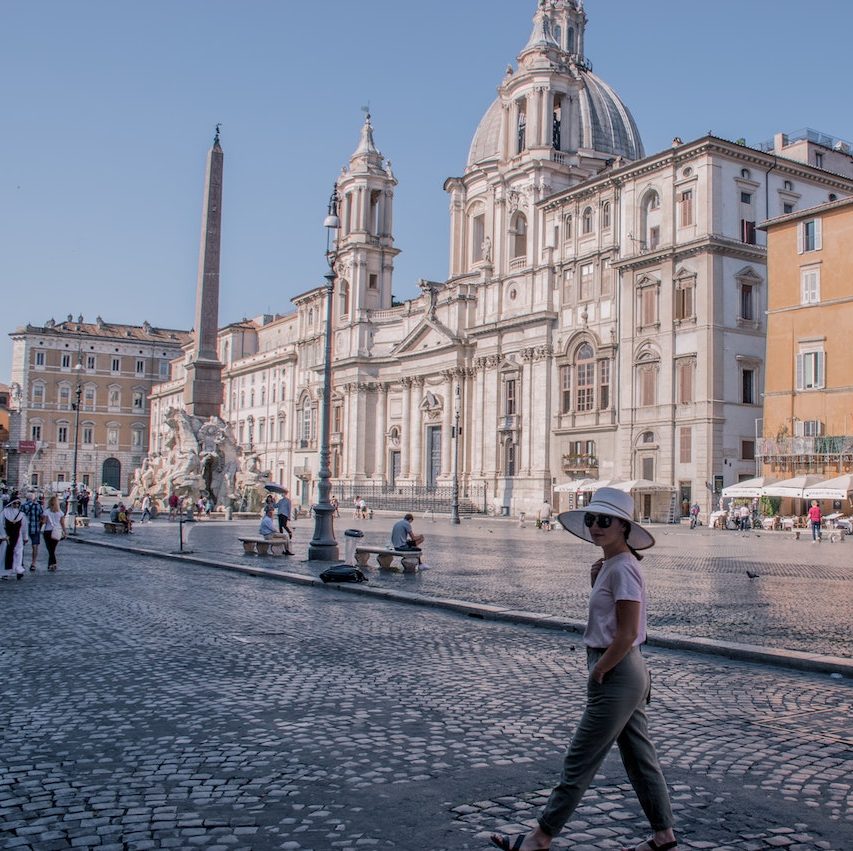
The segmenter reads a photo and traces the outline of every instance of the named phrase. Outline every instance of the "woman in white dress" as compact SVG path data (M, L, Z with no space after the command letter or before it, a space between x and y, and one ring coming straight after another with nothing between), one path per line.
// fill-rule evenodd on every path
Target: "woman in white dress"
M48 504L43 516L44 529L43 535L48 554L48 571L53 572L57 571L56 551L59 541L65 537L65 517L59 507L58 497L54 495L49 499Z
M2 512L2 532L6 539L3 580L9 580L14 573L19 581L24 578L23 558L24 546L29 542L27 517L21 509L21 502L17 492L13 492L6 506Z

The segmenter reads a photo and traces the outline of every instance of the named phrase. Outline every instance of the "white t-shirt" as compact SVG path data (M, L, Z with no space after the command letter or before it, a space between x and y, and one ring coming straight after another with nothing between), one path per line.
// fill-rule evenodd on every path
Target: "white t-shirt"
M633 644L637 646L646 640L646 598L644 578L638 560L629 552L624 552L605 560L594 584L590 598L588 623L583 638L585 645L596 648L607 648L613 641L617 631L616 601L635 601L640 603L640 618L638 634Z
M61 529L63 514L59 511L51 511L45 508L44 515L45 523L44 530L49 532L56 527Z

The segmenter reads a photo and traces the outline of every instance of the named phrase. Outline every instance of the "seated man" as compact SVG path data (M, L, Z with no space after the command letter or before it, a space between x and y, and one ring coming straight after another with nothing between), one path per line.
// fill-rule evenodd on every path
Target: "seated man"
M392 528L391 537L391 544L392 548L403 551L407 550L420 551L420 545L424 540L424 535L414 535L411 524L414 518L412 514L407 513L404 518L396 522Z
M264 515L259 528L259 534L267 540L274 541L283 541L285 544L285 553L289 555L293 554L290 545L291 536L286 532L279 532L275 520L276 509L274 505L270 504L265 507Z
M115 523L119 523L119 508L118 504L114 504L111 509L109 518L110 522Z
M277 527L273 520L275 513L274 506L268 505L265 508L264 515L261 521L259 529L259 534L265 538L269 538L271 535L279 533Z

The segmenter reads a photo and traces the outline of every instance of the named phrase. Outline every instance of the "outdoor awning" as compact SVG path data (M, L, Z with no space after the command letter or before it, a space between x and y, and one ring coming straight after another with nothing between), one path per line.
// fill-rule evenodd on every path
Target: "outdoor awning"
M829 480L821 481L814 485L806 487L803 492L803 497L807 499L830 500L839 500L848 499L853 493L853 474L846 474Z
M725 498L753 498L763 495L763 489L777 483L779 479L763 476L736 483L723 489L721 494Z
M813 475L806 475L776 482L763 488L761 494L765 496L796 498L802 499L806 498L803 493L805 489L812 487L823 480L821 476Z
M611 482L610 486L616 489L627 492L637 491L644 492L670 492L675 490L674 486L667 484L644 479L635 479L635 480Z
M597 484L597 480L586 478L574 480L557 485L554 489L555 492L576 493L583 490L589 490L588 484L594 486Z

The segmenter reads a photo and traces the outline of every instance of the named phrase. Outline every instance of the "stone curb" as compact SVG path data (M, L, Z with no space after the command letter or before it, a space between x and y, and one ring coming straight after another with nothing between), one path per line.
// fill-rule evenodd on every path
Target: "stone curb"
M283 581L300 585L358 594L400 602L452 611L479 619L507 622L582 634L586 626L585 622L566 619L555 615L512 609L506 607L439 597L429 597L413 593L353 583L324 583L319 578L261 567L218 561L199 556L126 546L74 536L66 540L79 544L132 553L138 555L181 562ZM817 673L836 674L853 678L853 659L786 650L665 633L655 633L648 636L647 645L666 649L720 656L734 660L763 664Z

